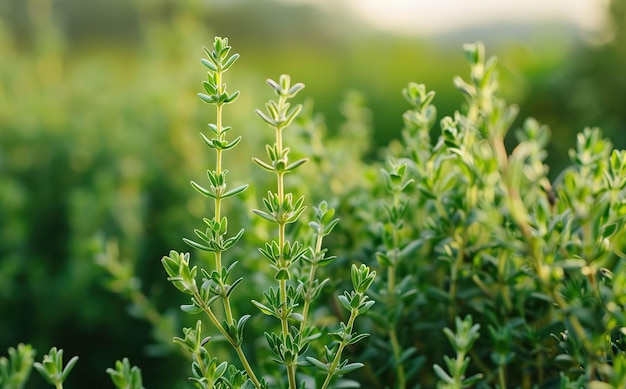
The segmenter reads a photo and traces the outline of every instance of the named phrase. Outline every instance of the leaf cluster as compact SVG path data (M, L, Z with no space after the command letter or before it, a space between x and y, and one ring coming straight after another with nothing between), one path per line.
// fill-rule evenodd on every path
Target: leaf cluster
M251 211L272 229L247 240L243 229L230 235L222 201L240 195L249 185L228 187L221 154L240 144L244 138L226 139L233 129L222 124L224 106L235 101L240 92L228 93L222 76L238 60L225 39L217 38L202 63L208 72L200 99L216 108L216 122L208 125L211 137L201 134L201 143L216 154L215 165L207 171L208 184L190 183L194 189L213 204L211 217L203 218L204 228L194 230L197 241L185 238L184 242L214 259L213 267L195 263L190 254L173 250L161 261L171 284L191 301L180 309L201 316L194 327L185 327L174 341L189 358L189 381L198 388L325 388L347 384L338 377L348 374L368 387L527 388L624 387L626 380L626 262L626 151L616 150L597 128L583 129L570 153L571 165L553 175L546 164L550 130L533 119L518 120L518 109L499 98L497 59L487 57L482 43L463 45L470 69L468 78L456 77L453 82L466 99L464 107L439 121L440 134L431 140L436 121L435 94L422 84L411 83L401 92L408 104L401 138L382 151L385 161L375 161L346 172L327 164L342 159L329 157L319 138L314 132L320 124L298 118L304 106L291 102L305 86L284 75L267 83L277 96L256 113L274 132L276 141L265 146L266 159L251 159L273 177L276 185L260 202L265 209ZM62 351L54 348L36 364L31 347L20 345L0 361L0 386L22 387L33 365L51 385L60 387L77 361L76 356L64 365ZM101 259L101 265L115 277L113 287L147 308L133 272L112 256ZM141 388L141 373L125 359L108 371L116 387ZM233 304L236 288L254 280L269 284L247 307L262 313L254 316L243 304ZM266 258L268 274L238 277L237 263L256 263ZM225 256L239 243L256 242L255 250L238 250L239 262ZM358 175L362 188L353 182L343 187L328 177ZM354 131L334 141L335 151L357 140ZM332 196L315 207L308 205L314 191ZM290 131L290 147L285 146L286 129L300 126L302 142ZM289 160L296 147L312 152L308 158ZM308 188L287 187L286 174L307 184ZM232 352L227 354L210 339L223 339ZM204 321L211 323L208 336L201 334ZM518 138L514 147L504 141L512 134ZM345 266L357 258L366 264ZM320 172L306 173L311 164Z
M578 135L576 147L570 151L571 165L558 174L550 175L546 160L550 129L529 118L516 128L518 107L508 105L498 96L497 59L486 57L482 43L464 45L463 49L470 66L469 79L455 78L455 85L466 98L465 108L440 120L441 134L431 142L430 133L435 120L434 93L413 82L402 92L410 107L405 116L401 143L389 146L381 177L361 206L380 203L378 218L367 215L365 221L379 227L364 234L363 239L377 239L376 259L382 275L373 286L373 298L386 302L374 307L372 341L362 355L367 357L380 386L391 381L398 387L438 383L444 387L526 387L530 381L544 388L559 382L566 387L580 383L600 387L623 379L617 361L624 357L620 342L624 321L620 313L623 290L614 288L613 277L623 269L624 219L624 155L603 138L599 129L586 129ZM509 149L504 140L513 129L518 143ZM390 362L377 357L385 352L394 356ZM478 335L478 327L489 330Z

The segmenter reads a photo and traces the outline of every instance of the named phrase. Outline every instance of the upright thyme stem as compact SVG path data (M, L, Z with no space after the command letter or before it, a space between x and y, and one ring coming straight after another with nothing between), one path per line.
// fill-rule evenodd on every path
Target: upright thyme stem
M289 326L288 322L289 316L289 311L287 297L287 279L281 278L279 281L281 316L280 314L281 328L283 339L287 339L289 335ZM278 231L278 242L280 262L284 268L288 268L290 263L285 256L284 248L286 239L285 236L285 228L286 224L280 217L280 212L279 210ZM278 203L281 208L285 201L284 188L284 172L277 170L277 191ZM293 389L297 387L295 376L295 364L287 364L289 387ZM282 133L281 128L276 127L276 149L278 155L282 155L284 151L282 147ZM282 97L279 100L279 107L286 102Z
M397 323L391 323L391 327L389 331L389 337L394 359L396 362L396 374L398 389L404 389L406 386L406 381L404 367L400 359L401 359L402 348L398 339L396 328ZM390 305L395 304L396 272L396 265L395 263L388 267L388 296ZM397 235L394 231L394 241L397 241Z
M465 239L465 232L460 245L458 248L457 254L454 262L451 267L451 275L449 291L449 297L450 303L448 311L448 321L451 323L456 315L456 310L454 302L457 294L458 284L458 277L459 271L463 265L464 258L465 254L466 238Z
M390 342L393 350L394 358L397 362L396 371L396 376L398 383L398 388L402 389L406 387L406 381L403 364L400 361L401 351L401 346L398 340L397 333L395 327L389 331Z
M338 367L341 360L342 353L344 349L348 343L344 341L339 344L338 350L329 368L328 369L328 373L324 382L321 389L326 389L328 386ZM352 309L348 322L346 326L346 333L350 333L352 332L355 320L359 313L357 309Z
M315 274L317 267L316 256L318 256L322 249L322 243L324 235L322 233L322 229L320 225L316 234L315 245L312 255L312 263L309 269L309 272L307 286L304 298L304 302L302 312L302 316L303 318L300 325L300 332L303 333L307 324L310 305L312 300L313 296L310 295L313 288L313 283L315 278Z
M350 312L350 316L347 323L341 322L339 331L332 334L338 344L336 347L327 348L327 357L329 362L324 364L313 358L307 357L307 361L323 369L327 374L321 389L326 389L334 376L341 375L363 366L361 363L356 363L348 364L346 359L342 361L342 354L346 346L353 344L369 335L365 333L359 334L353 332L356 317L368 311L374 303L374 301L370 301L366 293L376 277L376 271L370 271L369 267L362 265L359 267L352 265L351 270L351 277L354 290L339 296L339 299L344 308Z
M388 330L389 341L392 349L396 379L398 389L406 388L406 379L404 367L401 360L402 350L396 328L398 324L395 307L402 303L398 297L396 274L398 265L402 259L401 247L402 243L400 234L404 221L404 217L409 201L402 198L402 194L415 180L405 178L406 164L399 165L392 162L390 170L382 170L384 180L387 191L392 195L391 203L384 204L387 215L387 219L383 227L383 242L385 246L385 252L377 252L377 258L383 267L387 267L387 305L391 313L389 317Z
M399 259L399 254L395 254L399 251L399 240L397 228L394 228L392 233L393 251L391 264L388 269L388 294L390 307L396 304L395 298L396 280L396 270ZM401 361L401 357L402 349L398 338L396 329L397 323L392 323L392 326L389 332L390 341L392 348L394 359L397 363L396 368L396 374L398 389L404 389L406 386L404 367ZM401 206L400 199L400 192L394 193L393 206L398 209Z
M301 104L291 108L287 100L295 96L304 85L299 83L291 86L289 77L282 74L278 82L270 80L266 81L274 90L278 97L277 101L269 101L266 105L268 114L256 111L262 119L275 129L275 141L273 145L267 145L266 149L270 162L266 163L256 158L252 159L265 170L275 173L277 182L277 189L275 194L270 192L264 202L268 211L254 210L254 213L277 225L277 240L266 244L265 249L260 251L271 261L272 266L276 271L275 277L278 281L278 295L276 300L275 288L271 294L273 301L269 301L269 307L258 302L253 301L262 311L278 318L281 324L280 338L267 334L272 350L280 362L286 366L290 389L296 389L296 368L300 351L300 344L294 340L299 337L290 334L289 320L297 303L290 295L288 282L291 278L290 266L301 257L305 252L299 242L288 242L286 235L286 225L295 222L306 208L303 204L303 196L294 202L292 193L285 193L284 180L285 174L292 171L307 160L303 159L290 163L288 158L289 148L283 147L283 131L295 118L301 109Z
M202 58L202 64L208 69L207 78L203 83L205 93L198 94L201 100L216 107L216 123L208 126L214 136L208 137L201 133L202 139L206 145L215 151L215 169L206 171L211 185L205 188L192 181L192 187L205 196L214 200L214 216L210 219L204 219L207 226L206 231L194 230L201 243L188 239L183 240L196 249L213 253L215 269L210 273L203 269L204 279L199 289L196 282L197 267L189 268L189 255L171 252L169 257L163 257L162 262L170 279L179 290L192 296L192 305L183 307L183 310L195 313L204 312L220 333L225 337L235 350L249 379L255 387L260 389L262 385L252 369L241 347L243 327L249 316L242 317L239 321L235 321L229 297L235 287L241 283L241 278L231 283L228 278L235 264L227 268L222 266L223 253L236 244L243 234L243 229L234 236L228 236L227 219L222 216L222 200L244 192L248 185L244 185L227 190L226 179L226 172L223 168L222 152L233 148L240 142L241 136L231 141L226 141L226 133L231 128L223 126L223 105L235 102L240 92L228 94L222 76L237 60L238 54L229 55L230 47L227 39L217 37L211 50L204 48L207 58ZM221 299L226 323L220 321L210 305L217 299ZM193 374L199 374L195 369Z
M284 171L276 170L277 184L277 200L280 208L276 222L278 226L278 244L279 250L280 266L288 267L289 263L285 257L284 249L285 243L285 222L281 216L282 206L285 200L284 189ZM289 334L288 321L287 296L287 280L283 278L279 279L280 303L282 308L280 317L282 334L285 340ZM276 136L275 141L276 152L278 156L283 155L282 127L277 126L275 132ZM281 96L278 102L278 107L285 106L286 100ZM292 374L290 366L289 373L290 385L291 385Z

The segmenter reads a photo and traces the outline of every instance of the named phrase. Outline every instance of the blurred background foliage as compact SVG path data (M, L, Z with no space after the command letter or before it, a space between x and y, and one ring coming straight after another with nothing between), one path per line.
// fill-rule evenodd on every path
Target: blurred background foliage
M532 116L551 127L553 134L550 161L555 175L567 159L567 149L574 145L574 134L586 126L600 126L620 149L625 146L626 46L626 0L607 2L607 23L601 43L591 43L569 25L549 24L525 27L500 25L461 30L445 35L418 37L381 32L352 17L347 9L332 12L309 5L254 1L141 0L5 0L0 3L0 351L21 342L31 342L41 354L54 344L81 358L70 380L77 387L94 386L94 380L108 380L103 371L124 355L142 368L146 387L174 387L188 365L167 347L170 335L179 335L177 308L181 298L167 283L159 259L171 249L187 250L180 237L190 236L207 212L205 201L190 189L189 179L203 180L209 154L198 138L213 114L195 97L203 78L201 45L210 45L214 35L227 36L241 59L228 75L229 89L243 91L238 103L226 108L226 123L245 136L241 146L227 156L234 185L252 181L255 185L242 200L231 205L231 221L249 229L246 239L256 248L266 233L243 211L255 205L267 182L251 166L250 155L262 155L261 146L271 135L253 113L271 95L263 80L288 72L296 82L304 82L310 120L302 122L298 135L302 151L319 158L306 168L315 185L302 176L291 181L314 200L333 200L345 227L333 239L336 254L347 256L364 249L349 247L360 226L351 224L350 192L358 190L364 169L360 160L375 160L378 149L399 135L406 106L399 91L410 81L423 82L438 94L435 100L439 117L452 114L464 101L451 82L453 76L467 74L460 43L481 39L500 60L503 97L521 107L521 118ZM181 366L180 377L164 376L163 366ZM109 274L97 262L106 265L128 282L112 282ZM244 264L245 271L259 270L255 260ZM153 304L149 313L141 302L147 295ZM334 163L342 167L342 176L332 176ZM239 298L248 310L250 295ZM333 164L320 162L324 153ZM110 291L122 292L127 301Z

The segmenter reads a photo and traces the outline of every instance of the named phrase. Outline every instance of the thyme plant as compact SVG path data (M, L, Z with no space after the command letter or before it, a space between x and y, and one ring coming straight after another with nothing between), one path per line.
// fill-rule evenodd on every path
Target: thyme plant
M586 129L578 135L576 148L570 152L572 165L551 179L545 161L550 130L529 118L516 131L518 144L509 151L504 140L516 122L518 107L507 105L498 95L497 59L486 57L482 43L464 45L465 56L470 65L470 79L455 78L454 83L466 98L465 108L440 121L441 132L434 143L429 138L435 119L434 94L421 84L411 83L402 93L412 108L404 114L405 127L400 141L388 146L388 160L382 181L391 200L384 201L385 220L377 237L379 244L378 263L388 273L374 289L389 303L376 309L376 338L383 340L370 346L391 351L393 363L378 360L373 352L369 364L383 367L376 372L377 387L393 381L398 388L437 382L443 387L547 387L556 383L566 387L606 387L623 381L623 317L615 299L621 299L625 289L615 289L615 274L622 274L626 234L623 230L626 182L622 175L626 161L624 151L616 151L597 129ZM456 323L457 333L444 332L458 358L452 360L437 329ZM479 337L477 326L489 329ZM405 352L412 357L397 361ZM464 342L457 341L464 332L467 338ZM429 363L423 363L419 356L426 356Z
M57 389L63 388L63 382L68 378L69 374L78 361L78 357L74 355L64 366L63 359L63 350L52 347L48 354L44 355L42 362L35 362L33 365L35 368L46 380L49 383Z
M276 176L276 192L270 191L263 200L266 210L252 210L255 214L277 226L276 240L267 243L258 251L269 260L278 285L263 293L263 301L251 300L262 313L279 319L280 329L276 332L265 332L265 338L276 362L285 367L288 389L306 387L306 377L297 377L297 370L299 365L311 365L322 371L323 379L322 388L327 388L334 377L343 375L363 365L342 359L343 350L368 335L355 332L354 324L357 317L369 310L373 303L366 294L376 274L366 266L352 265L352 280L354 291L339 295L339 301L350 313L348 322L341 322L338 330L328 334L330 339L323 356L318 358L306 354L312 340L317 339L325 328L314 327L310 312L312 304L328 280L318 278L316 273L319 267L335 259L327 255L321 243L339 221L333 217L335 211L322 202L315 210L315 219L310 224L314 238L310 246L288 236L287 226L296 223L306 209L303 194L299 197L285 188L285 175L293 172L308 160L304 158L291 162L289 157L290 148L284 145L283 132L295 119L302 108L300 104L292 106L290 101L305 85L298 83L292 85L289 76L282 75L278 82L267 80L279 99L269 101L266 105L267 113L257 110L260 117L275 130L275 144L265 146L269 162L253 157L255 163ZM250 362L243 349L243 330L251 315L246 313L237 319L230 300L231 293L244 279L228 280L237 262L227 266L223 264L223 254L240 240L243 234L243 229L233 236L228 236L227 217L221 214L223 200L243 192L249 185L226 189L226 171L222 165L222 153L235 147L241 141L241 135L230 142L225 135L231 128L223 125L223 106L235 101L240 92L229 94L223 81L224 74L236 61L238 54L229 55L228 39L216 38L212 50L204 49L208 57L201 61L208 70L208 78L203 83L206 93L199 93L200 99L216 107L216 123L209 125L213 138L201 134L201 138L216 154L215 168L207 171L210 187L206 188L194 182L192 186L203 195L213 200L214 215L211 219L205 218L206 231L194 230L200 241L184 239L193 248L212 253L214 260L214 270L210 272L201 267L202 284L197 284L198 267L190 265L190 254L173 251L161 260L172 283L180 291L191 296L191 304L182 306L183 311L194 314L203 312L235 351L243 369L239 369L230 361L220 361L209 353L207 345L210 337L202 338L202 322L198 321L195 328L184 328L184 338L174 338L193 357L191 380L200 388L243 387L267 388L267 378ZM215 305L219 300L221 309L218 313Z
M381 227L384 250L376 253L376 257L382 269L386 269L386 288L381 289L377 297L385 302L385 309L381 321L386 328L388 334L392 357L391 365L395 371L398 387L402 388L406 387L406 376L404 362L415 352L414 347L403 350L399 342L397 330L402 312L402 301L413 294L416 290L412 289L401 291L404 287L398 283L397 277L398 269L405 255L404 250L409 242L404 239L404 218L410 202L404 192L414 183L414 179L407 179L405 174L407 165L390 162L389 170L382 169L386 191L391 195L391 199L383 203L386 214L386 221Z
M199 267L190 265L190 254L173 251L162 259L162 263L173 285L182 292L191 296L191 304L182 306L183 311L194 314L203 312L215 327L234 349L243 367L243 371L234 371L233 375L245 375L251 384L257 388L266 387L265 383L256 376L242 348L244 326L251 315L245 315L235 320L229 296L244 279L239 278L231 282L229 278L237 262L224 266L222 259L223 253L235 245L243 234L243 228L233 236L228 236L228 219L222 213L223 200L243 192L249 185L243 185L228 189L226 178L227 171L222 165L222 153L233 148L241 141L241 135L230 141L225 137L232 128L223 124L223 112L224 106L235 101L239 95L239 91L228 93L224 81L224 75L239 57L238 53L230 55L230 47L227 39L216 37L212 49L203 48L208 56L200 61L207 69L207 80L203 81L203 86L206 93L198 93L199 98L206 103L216 106L216 123L209 124L211 138L201 133L201 139L207 146L215 151L215 168L207 171L210 186L207 188L192 181L193 188L206 197L212 199L214 204L214 213L212 218L205 218L206 229L194 231L200 242L187 238L183 240L192 247L213 254L214 269L210 272L202 268L202 282L199 287L196 280ZM198 388L210 388L227 384L219 382L227 368L228 364L217 367L215 358L209 355L204 345L209 338L203 339L201 335L201 323L199 320L195 329L189 328L184 329L185 339L175 338L193 357L192 374L191 378ZM221 321L215 303L220 300L223 319Z
M265 146L266 158L251 159L274 178L272 188L251 213L272 227L267 243L260 236L245 240L243 228L231 234L224 201L243 193L249 185L230 186L222 155L239 145L242 136L230 137L231 129L224 121L225 106L236 101L240 92L228 93L224 76L237 60L225 38L216 38L202 62L208 73L199 99L215 108L216 119L200 137L216 158L207 173L208 184L192 182L192 187L210 202L212 212L192 239L183 239L192 249L209 253L210 268L193 263L191 253L172 251L161 259L170 282L191 301L180 309L202 317L172 340L190 358L189 383L199 388L322 388L357 386L376 388L438 387L443 388L610 388L626 386L626 151L616 150L597 128L583 129L570 153L571 165L558 174L551 174L545 162L550 131L533 119L517 120L518 109L499 97L496 58L487 58L481 42L462 47L470 67L469 78L456 77L453 82L466 99L464 107L439 121L439 135L431 141L437 123L434 93L421 84L410 83L402 92L408 104L401 138L384 149L384 161L354 163L352 172L366 181L360 191L353 176L348 193L330 190L338 198L307 205L307 197L323 197L331 186L315 185L320 176L330 181L334 170L323 163L343 160L339 156L325 160L324 152L345 148L354 133L332 140L327 149L313 131L320 125L304 122L314 163L305 165L307 158L291 159L292 142L287 146L286 130L295 124L302 107L292 102L304 86L285 75L267 82L277 97L256 113L274 131L273 143ZM34 366L48 383L60 389L77 362L77 356L64 363L62 350L54 347L37 363L32 346L21 344L0 358L0 388L23 388ZM109 286L134 304L163 336L171 331L168 320L141 290L131 266L119 259L114 244L98 260L113 278ZM257 278L266 289L246 306L234 300L234 291L247 280L235 277L237 263L226 255L239 242L256 242L252 249L238 251L242 262L267 258L267 273ZM116 388L139 389L143 386L141 371L124 358L106 370ZM309 186L306 198L287 178L296 176ZM325 166L323 175L307 176L303 165ZM216 348L215 338L225 340L232 353ZM338 215L347 221L349 231L341 231ZM248 327L264 324L262 336ZM367 263L342 266L356 258ZM513 131L518 141L514 146L509 132ZM351 284L345 292L342 277ZM244 312L259 309L261 316Z
M4 356L0 357L0 387L4 388L19 389L24 387L30 376L34 360L35 352L30 345L20 344L15 348L11 347L8 351L8 358Z
M46 382L58 389L63 388L63 384L78 361L78 356L72 357L67 363L63 363L63 350L52 347L48 353L43 358L41 362L35 362L34 358L36 353L32 346L27 344L20 344L15 348L9 348L7 357L0 357L0 389L20 389L25 387L33 367L37 370ZM141 371L138 367L130 365L129 359L125 358L121 361L116 361L115 369L109 367L106 371L109 375L115 388L120 389L143 389Z
M136 366L131 366L128 358L124 358L120 361L119 359L115 364L115 368L108 368L106 371L116 388L121 389L144 389L142 379L141 370Z
M326 256L326 249L322 248L324 236L328 236L339 221L334 218L334 210L328 208L327 202L322 202L315 210L315 219L309 224L313 231L313 243L307 248L297 240L289 241L286 234L286 225L297 222L305 209L303 195L296 199L293 194L285 190L284 177L306 162L304 158L289 162L290 147L284 146L283 132L297 116L302 106L298 104L291 108L290 101L305 85L298 83L292 85L289 76L281 75L278 82L267 80L268 84L278 96L278 100L271 100L266 104L267 114L257 109L257 114L275 130L275 144L265 146L269 162L254 158L254 162L264 169L275 174L277 181L277 191L268 193L263 200L266 210L253 210L254 214L277 225L277 239L267 243L259 250L270 262L270 266L275 272L274 278L278 281L278 286L270 288L264 295L264 303L254 300L252 301L264 314L273 316L280 321L280 333L264 333L276 361L286 367L289 389L298 387L296 372L298 365L309 363L321 370L325 377L320 388L327 388L334 376L340 376L362 366L358 363L349 363L341 358L344 348L361 340L368 335L354 332L354 323L357 317L367 311L374 302L365 295L376 275L364 265L358 268L352 264L351 277L354 290L339 296L339 300L350 315L347 322L341 322L339 331L330 333L331 344L325 346L324 361L305 354L311 341L320 336L319 329L314 326L310 316L311 303L317 298L328 279L318 280L316 273L318 268L331 262L335 258ZM301 277L295 276L296 271Z
M457 316L455 321L456 331L454 332L449 328L444 328L444 332L448 340L456 352L456 356L454 359L444 355L444 359L447 371L438 364L433 365L434 372L438 376L439 380L437 387L441 389L459 389L473 387L483 376L479 373L469 377L466 376L467 369L470 363L470 359L467 355L473 344L479 337L480 324L473 324L472 316L468 316L462 320Z

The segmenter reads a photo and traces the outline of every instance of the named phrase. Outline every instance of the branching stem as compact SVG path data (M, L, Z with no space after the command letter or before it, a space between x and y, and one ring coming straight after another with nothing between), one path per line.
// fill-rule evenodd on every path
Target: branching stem
M312 288L313 283L316 270L317 270L317 264L313 261L309 270L308 283L306 289L307 293L304 297L304 302L302 312L303 319L300 326L300 332L303 333L305 329L306 325L308 321L308 317L310 306L312 299L309 294ZM313 259L321 252L323 239L323 235L320 226L320 230L317 233L314 252L312 253Z
M230 344L235 350L248 376L255 386L257 388L261 388L261 384L246 357L241 347L224 328L215 314L209 306L202 304L201 308L209 318L213 324ZM198 290L194 291L194 297L196 301L201 302L203 301Z
M328 373L324 382L321 389L326 389L331 381L331 380L341 361L342 353L346 346L347 346L348 342L344 339L339 345L337 352L328 370ZM359 313L357 309L352 309L348 322L346 326L345 334L351 334L354 326L354 322Z

